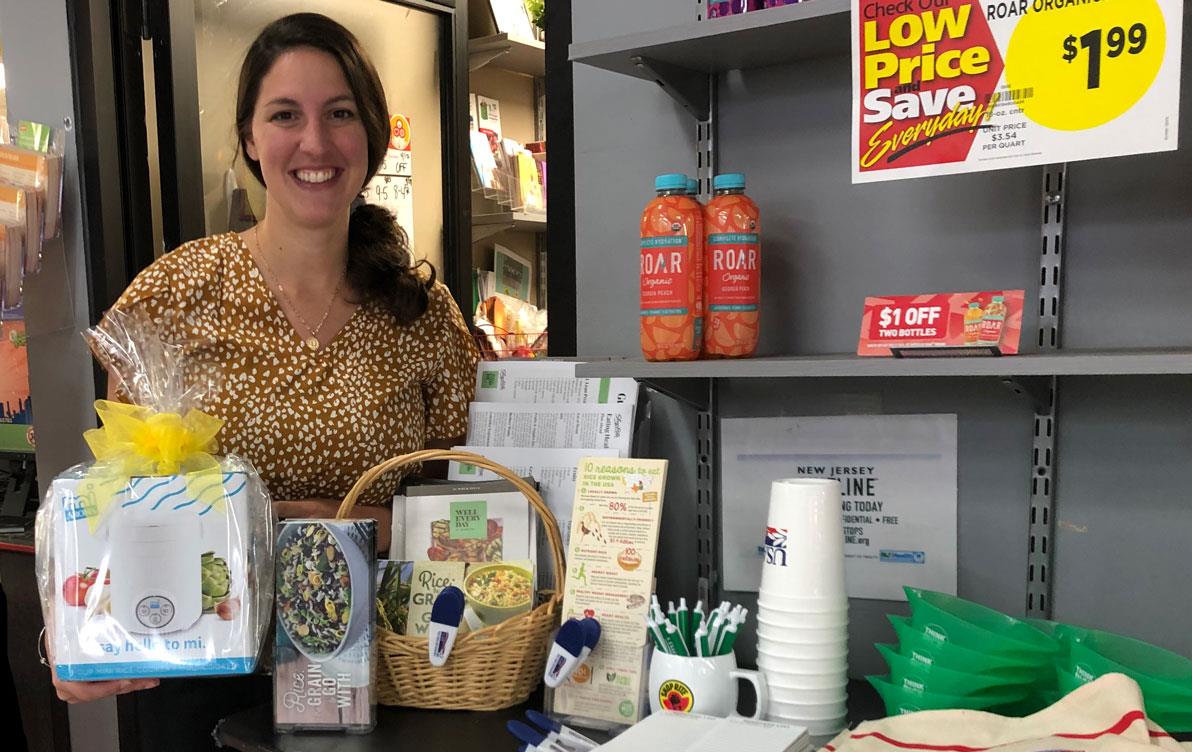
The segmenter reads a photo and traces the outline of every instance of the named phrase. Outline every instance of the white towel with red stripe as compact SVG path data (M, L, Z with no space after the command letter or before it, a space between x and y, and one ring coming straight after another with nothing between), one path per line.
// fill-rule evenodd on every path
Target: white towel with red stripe
M1046 709L1025 718L1009 718L986 712L967 710L944 710L926 711L865 722L854 729L844 731L823 748L830 752L1149 752L1157 748L1174 752L1192 752L1192 743L1180 744L1146 717L1141 692L1136 682L1123 674L1109 674L1081 687Z

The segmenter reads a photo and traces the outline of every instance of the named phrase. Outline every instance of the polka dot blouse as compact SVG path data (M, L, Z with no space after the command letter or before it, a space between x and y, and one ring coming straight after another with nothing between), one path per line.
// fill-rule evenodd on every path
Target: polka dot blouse
M221 453L234 453L252 462L276 500L319 498L341 499L364 471L385 459L423 448L428 441L465 436L469 402L473 396L478 355L472 337L452 297L442 284L434 284L427 313L404 327L374 304L362 304L332 342L314 352L305 347L259 272L244 241L234 232L190 242L162 257L140 273L113 307L124 311L142 306L170 340L181 343L188 372L219 371L223 388L202 409L226 421L219 437ZM400 478L396 470L361 496L361 503L383 503L391 499Z

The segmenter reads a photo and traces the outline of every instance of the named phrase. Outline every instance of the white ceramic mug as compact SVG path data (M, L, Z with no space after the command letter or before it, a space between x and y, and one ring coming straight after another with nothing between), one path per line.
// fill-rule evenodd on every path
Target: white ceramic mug
M712 657L683 657L654 651L649 674L649 699L652 712L667 710L721 717L742 717L737 712L738 680L749 681L754 687L758 701L752 718L761 719L768 709L768 694L764 677L757 671L738 669L734 653Z

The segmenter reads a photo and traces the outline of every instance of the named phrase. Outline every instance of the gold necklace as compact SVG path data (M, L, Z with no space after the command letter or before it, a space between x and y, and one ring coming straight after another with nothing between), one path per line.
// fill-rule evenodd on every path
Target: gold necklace
M259 238L259 230L253 233L259 256L269 277L275 281L274 285L283 299L302 325L310 335L304 339L304 343L311 351L317 351L321 345L318 336L330 313L335 301L338 297L343 284L346 278L346 267L342 274L324 312L316 325L312 328L299 311L287 294L284 287L280 282L275 282L278 278L272 269L264 255Z

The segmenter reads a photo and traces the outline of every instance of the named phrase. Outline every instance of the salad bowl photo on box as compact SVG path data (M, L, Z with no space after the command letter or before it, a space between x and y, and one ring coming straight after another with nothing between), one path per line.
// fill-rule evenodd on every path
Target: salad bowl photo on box
M327 521L306 520L283 523L277 544L276 597L278 626L285 632L294 648L311 660L325 660L336 657L346 646L354 644L368 628L369 609L353 607L367 604L371 581L375 580L374 567L367 559L369 554L353 537L347 527Z

